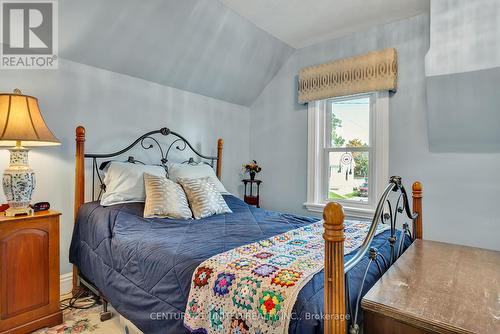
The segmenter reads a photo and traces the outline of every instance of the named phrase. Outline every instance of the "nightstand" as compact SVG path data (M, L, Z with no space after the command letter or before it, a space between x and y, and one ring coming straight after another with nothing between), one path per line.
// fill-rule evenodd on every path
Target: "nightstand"
M5 217L2 213L0 220L0 333L28 333L40 328L53 326L62 323L62 312L59 305L60 293L59 250L59 219L60 213L53 211L46 211L27 216Z
M500 311L499 306L500 286L500 252L476 248L423 240L416 240L409 248L368 292L362 300L362 306L365 312L364 334L392 334L465 333L496 334L500 333Z
M253 179L243 179L242 181L244 184L244 202L250 205L254 205L258 208L260 208L260 185L262 182L261 180ZM256 193L254 196L253 185L256 184ZM248 195L247 193L247 184L250 184L249 191Z

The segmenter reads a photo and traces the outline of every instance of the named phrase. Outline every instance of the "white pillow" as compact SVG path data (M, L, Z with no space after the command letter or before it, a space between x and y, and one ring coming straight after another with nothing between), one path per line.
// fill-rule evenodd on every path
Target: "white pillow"
M160 166L145 165L122 162L111 162L107 169L104 179L104 183L106 186L106 190L103 194L100 203L104 206L133 202L145 202L144 172L156 176L165 176L166 172L164 168Z
M189 207L186 195L181 185L166 178L166 176L156 176L145 173L144 176L144 181L146 192L146 199L144 209L144 218L162 218L185 219L192 219L192 213Z
M175 182L179 182L179 178L192 179L209 177L215 186L217 190L222 194L229 194L223 185L217 177L214 170L211 166L202 163L197 165L184 164L176 163L169 163L167 164L169 179Z

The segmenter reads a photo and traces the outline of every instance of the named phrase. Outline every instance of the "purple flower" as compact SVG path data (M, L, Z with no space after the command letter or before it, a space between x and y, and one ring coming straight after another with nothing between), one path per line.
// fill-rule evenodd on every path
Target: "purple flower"
M235 275L230 273L226 273L222 272L224 273L219 273L217 278L214 284L213 290L215 295L223 296L229 293L229 289L233 283L235 279Z
M268 277L273 273L279 269L278 267L272 265L266 264L264 264L258 267L253 270L252 271L253 274L262 277Z

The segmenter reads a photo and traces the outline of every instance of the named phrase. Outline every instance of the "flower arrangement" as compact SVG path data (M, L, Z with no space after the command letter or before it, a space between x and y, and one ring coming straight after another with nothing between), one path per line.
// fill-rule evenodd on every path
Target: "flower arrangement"
M252 180L254 179L256 174L262 171L262 169L258 164L256 160L252 160L251 162L244 164L243 165L243 172L249 173Z

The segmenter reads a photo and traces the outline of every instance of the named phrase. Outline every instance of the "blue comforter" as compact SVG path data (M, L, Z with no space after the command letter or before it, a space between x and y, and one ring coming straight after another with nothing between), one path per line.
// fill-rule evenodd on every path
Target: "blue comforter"
M209 257L245 244L255 242L317 221L319 219L263 210L248 205L234 196L224 195L225 200L234 213L214 216L200 220L142 219L143 203L135 203L103 207L97 202L87 203L80 208L70 248L70 261L79 267L81 273L100 290L117 311L130 320L145 333L188 333L183 324L182 316L186 306L192 274L198 265ZM290 326L290 333L324 333L321 318L323 307L323 270L301 290L296 303ZM364 259L359 265L349 272L350 297L354 306L368 259ZM376 237L373 244L384 257L389 258L388 230ZM378 269L373 264L369 270L363 294L373 285L380 276Z

